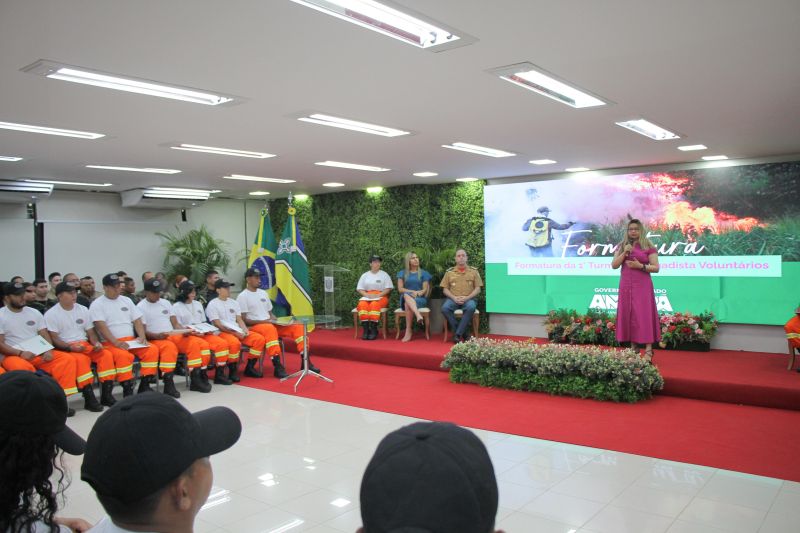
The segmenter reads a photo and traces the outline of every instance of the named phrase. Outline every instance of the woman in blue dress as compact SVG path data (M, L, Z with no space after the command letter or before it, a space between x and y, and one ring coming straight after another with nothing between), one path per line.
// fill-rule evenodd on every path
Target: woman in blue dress
M407 342L411 340L412 334L412 316L422 325L423 318L418 309L427 307L427 300L431 275L425 270L420 268L420 262L416 253L412 251L406 254L404 260L404 269L397 273L397 284L400 295L400 307L405 311L406 321L406 331L402 341Z

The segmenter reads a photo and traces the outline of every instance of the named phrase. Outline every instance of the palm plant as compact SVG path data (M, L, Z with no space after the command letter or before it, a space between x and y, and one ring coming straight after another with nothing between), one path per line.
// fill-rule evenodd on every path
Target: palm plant
M156 232L157 236L161 237L166 253L163 264L167 278L170 282L179 274L185 275L199 286L205 282L206 273L211 270L225 271L230 267L231 257L227 250L228 242L215 238L203 224L200 228L190 230L182 235L177 227L175 233L168 233Z

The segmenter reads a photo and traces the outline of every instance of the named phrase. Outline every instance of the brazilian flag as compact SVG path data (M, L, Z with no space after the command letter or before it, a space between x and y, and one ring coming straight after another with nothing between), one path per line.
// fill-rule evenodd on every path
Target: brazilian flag
M288 217L287 222L277 246L275 265L277 288L274 312L276 316L307 316L314 315L310 290L309 267L303 243L295 217L296 209L290 206L288 210ZM313 324L308 324L309 331L313 330Z
M251 248L248 263L248 267L253 267L258 269L261 273L261 279L260 288L267 291L271 300L275 300L277 292L275 273L275 262L277 245L272 231L268 211L262 208L260 222L258 232L255 240Z

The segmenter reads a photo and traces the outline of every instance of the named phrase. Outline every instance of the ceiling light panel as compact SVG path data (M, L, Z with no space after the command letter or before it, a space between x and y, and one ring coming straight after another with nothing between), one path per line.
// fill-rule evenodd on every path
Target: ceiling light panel
M264 159L266 158L277 157L273 154L225 148L188 144L182 144L168 146L172 149L177 150L198 152L219 155Z
M217 94L181 86L156 82L149 80L113 74L91 69L64 64L48 60L39 60L21 69L22 71L55 79L123 91L213 106L232 103L239 99L229 95Z
M322 162L316 162L315 165L349 169L366 171L375 172L384 172L392 169L387 168L365 165L352 163L333 161L324 161Z
M0 122L0 129L4 129L18 131L51 135L79 138L92 140L105 137L104 134L97 133L63 129L42 126L22 124L6 122Z
M265 196L270 194L270 192L266 191L255 191L247 193L251 196Z
M569 167L571 168L566 168L565 171L570 172L582 172L589 171L590 169L586 167Z
M702 159L706 161L715 161L724 160L728 159L728 157L724 155L714 155L712 156L703 156Z
M244 175L233 174L228 176L223 176L223 179L234 180L246 181L265 182L283 184L295 183L295 180L264 177Z
M531 164L538 165L546 165L553 164L557 163L557 161L549 159L540 159L536 160L532 160L528 162Z
M384 126L363 122L322 114L315 113L307 116L299 117L298 120L305 122L344 129L358 132L365 133L387 137L395 137L409 135L411 132Z
M464 177L460 178L456 178L456 181L461 182L471 182L478 181L478 178L472 177Z
M476 39L461 32L432 20L405 7L397 6L390 1L358 0L291 0L294 2L321 12L358 25L420 48L440 51L473 43Z
M693 145L679 146L678 149L682 151L693 151L706 150L707 146L700 144L696 144L698 145Z
M114 185L111 183L103 183L81 182L69 181L51 180L29 179L21 179L21 181L32 183L41 183L61 185L88 186L86 187L107 187Z
M327 183L323 183L323 186L332 188L343 187L345 186L345 184L337 182L329 182Z
M527 62L489 70L490 73L514 84L575 108L583 108L607 105L611 102L560 79L556 76L532 64Z
M86 165L86 168L107 170L122 171L159 174L176 174L181 173L181 170L173 169L150 168L144 167L128 167L118 166L96 165Z
M654 140L667 140L680 139L679 135L645 119L640 118L631 120L618 122L614 123L617 125Z
M491 148L461 142L457 142L450 145L442 145L442 147L455 150L463 151L475 154L498 158L515 156L517 154L497 149Z
M5 156L0 156L0 161L13 162L17 162L22 160L24 158L19 157Z
M438 176L438 173L425 171L426 172L418 172L413 174L413 176L420 177L433 177Z

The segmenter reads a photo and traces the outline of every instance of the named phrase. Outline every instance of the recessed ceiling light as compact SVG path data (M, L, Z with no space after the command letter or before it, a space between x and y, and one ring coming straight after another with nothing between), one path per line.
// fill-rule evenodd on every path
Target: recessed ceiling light
M532 160L528 162L535 165L546 165L553 164L557 163L557 161L549 159L540 159L536 160Z
M569 168L566 168L565 171L570 172L583 172L588 171L591 169L584 167L573 167Z
M315 165L350 169L366 171L377 172L384 172L392 169L387 168L365 165L350 163L334 161L324 161L322 162L316 162Z
M216 193L220 193L223 191L221 190L210 190L209 192L213 194Z
M680 139L679 135L653 123L645 119L641 119L628 120L614 123L617 125L654 140L663 140Z
M5 156L0 156L0 161L15 162L20 161L24 158L19 157Z
M438 176L438 173L425 171L426 172L418 172L413 174L413 176L420 177L433 177Z
M30 73L41 75L49 78L123 91L213 106L224 104L235 100L232 96L216 94L176 85L169 85L138 78L126 77L81 67L77 67L47 60L40 60L20 70Z
M336 188L337 187L341 187L345 186L345 184L336 182L330 182L326 183L323 183L323 186L326 187Z
M179 145L170 146L171 149L206 153L218 155L222 155L263 159L268 158L275 157L274 154L223 148L190 144L183 143Z
M250 196L265 196L270 194L270 192L264 191L254 191L249 193Z
M728 157L724 155L714 155L712 156L703 156L702 159L706 161L713 161L724 160L728 159Z
M472 177L464 177L460 178L457 178L456 181L463 182L471 182L478 181L478 178Z
M371 194L375 194L379 193L383 191L383 187L377 186L373 186L375 187L370 187L366 188L366 192L370 193Z
M526 62L490 70L489 72L496 75L505 80L572 107L579 108L592 107L606 105L611 103L600 98L559 79L554 75L530 63Z
M298 194L294 196L294 199L300 201L304 201L308 199L309 197L309 195L305 194Z
M322 114L313 114L298 118L299 121L307 122L321 125L345 129L359 132L388 137L396 137L410 134L410 132L388 127Z
M499 158L515 156L516 154L510 152L461 142L457 142L450 145L442 145L442 147L486 156Z
M171 169L152 168L136 167L110 166L102 165L86 165L86 168L110 170L121 171L162 174L174 174L181 173L181 170Z
M22 181L32 183L45 183L61 185L89 186L94 187L108 187L114 185L111 183L103 183L81 182L68 181L50 180L29 179L25 178L20 180Z
M689 151L706 150L707 146L700 144L696 144L698 145L693 145L679 146L678 149L682 151Z
M223 176L223 179L249 181L264 182L284 184L295 183L295 180L287 179L274 178L254 176L233 174L228 176Z
M475 40L453 29L432 21L423 20L416 14L412 15L407 8L403 8L405 12L392 8L390 1L379 2L372 0L291 0L321 12L358 25L423 49L448 46L469 44Z
M0 122L0 129L4 129L34 133L71 137L94 140L106 136L103 134L63 129L42 126L30 125L6 122Z

